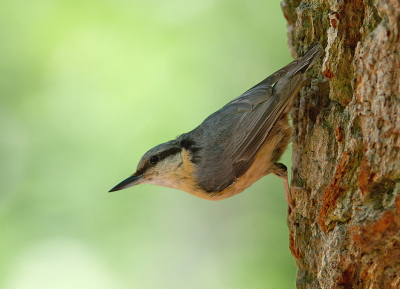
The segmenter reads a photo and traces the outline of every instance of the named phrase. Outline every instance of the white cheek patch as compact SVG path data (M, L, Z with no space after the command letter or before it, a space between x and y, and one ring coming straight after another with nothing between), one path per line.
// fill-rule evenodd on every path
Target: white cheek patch
M177 184L178 185L176 180L171 180L165 179L161 177L157 177L153 178L146 183L148 183L159 186L162 186L172 188L177 188Z
M172 157L164 159L155 167L151 178L145 182L154 185L161 186L178 189L180 181L177 176L179 168L178 168L182 162L182 158L181 154L177 154Z

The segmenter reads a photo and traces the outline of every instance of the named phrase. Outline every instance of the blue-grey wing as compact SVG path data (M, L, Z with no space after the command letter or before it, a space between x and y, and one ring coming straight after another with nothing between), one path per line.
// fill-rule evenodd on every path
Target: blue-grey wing
M314 46L300 59L294 61L278 71L233 100L221 109L209 117L197 128L191 133L194 140L202 139L203 143L199 144L200 148L197 152L198 168L196 178L200 185L208 191L220 191L230 185L237 178L246 172L252 162L253 158L268 136L275 123L279 120L288 105L303 83L305 76L305 71L322 55L322 49L319 44Z

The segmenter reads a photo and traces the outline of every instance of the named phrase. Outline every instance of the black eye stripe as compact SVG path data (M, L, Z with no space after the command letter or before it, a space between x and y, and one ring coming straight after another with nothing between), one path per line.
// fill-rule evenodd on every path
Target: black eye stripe
M157 156L159 157L159 161L163 160L164 159L169 156L174 155L180 152L181 152L181 148L177 147L173 147L173 148L167 150L159 153Z
M172 147L174 148L169 149L151 157L150 158L144 165L143 167L136 171L134 175L136 176L144 174L149 168L154 166L155 165L151 163L151 158L154 157L158 157L158 161L156 162L159 162L167 157L175 154L181 152L181 148L177 147Z

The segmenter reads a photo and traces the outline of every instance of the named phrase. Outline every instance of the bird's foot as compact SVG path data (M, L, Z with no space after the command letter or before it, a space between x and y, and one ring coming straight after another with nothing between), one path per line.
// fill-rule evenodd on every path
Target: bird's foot
M290 208L292 209L295 205L294 201L292 197L291 191L288 180L288 175L287 168L284 164L280 163L275 163L275 165L271 170L272 173L283 180L284 184L285 194L286 201Z
M280 163L275 163L275 165L271 170L271 172L283 180L284 184L286 202L289 205L288 212L289 215L296 205L293 196L296 191L300 191L307 192L309 191L303 188L294 186L290 187L289 185L288 178L287 168L284 164Z

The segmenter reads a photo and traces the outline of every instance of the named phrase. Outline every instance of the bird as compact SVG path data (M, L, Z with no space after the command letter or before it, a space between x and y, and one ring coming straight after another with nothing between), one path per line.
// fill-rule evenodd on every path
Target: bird
M306 77L306 71L312 67L322 54L323 50L320 43L316 41L303 56L285 66L268 77L206 118L202 123L190 132L182 134L175 139L158 145L146 152L140 160L135 173L112 188L109 192L117 191L141 184L150 184L177 189L203 199L216 201L228 198L242 192L262 177L271 173L283 179L286 201L289 205L292 204L291 190L288 183L287 167L278 161L291 141L292 129L289 123L289 114L293 105L293 100L301 88Z

